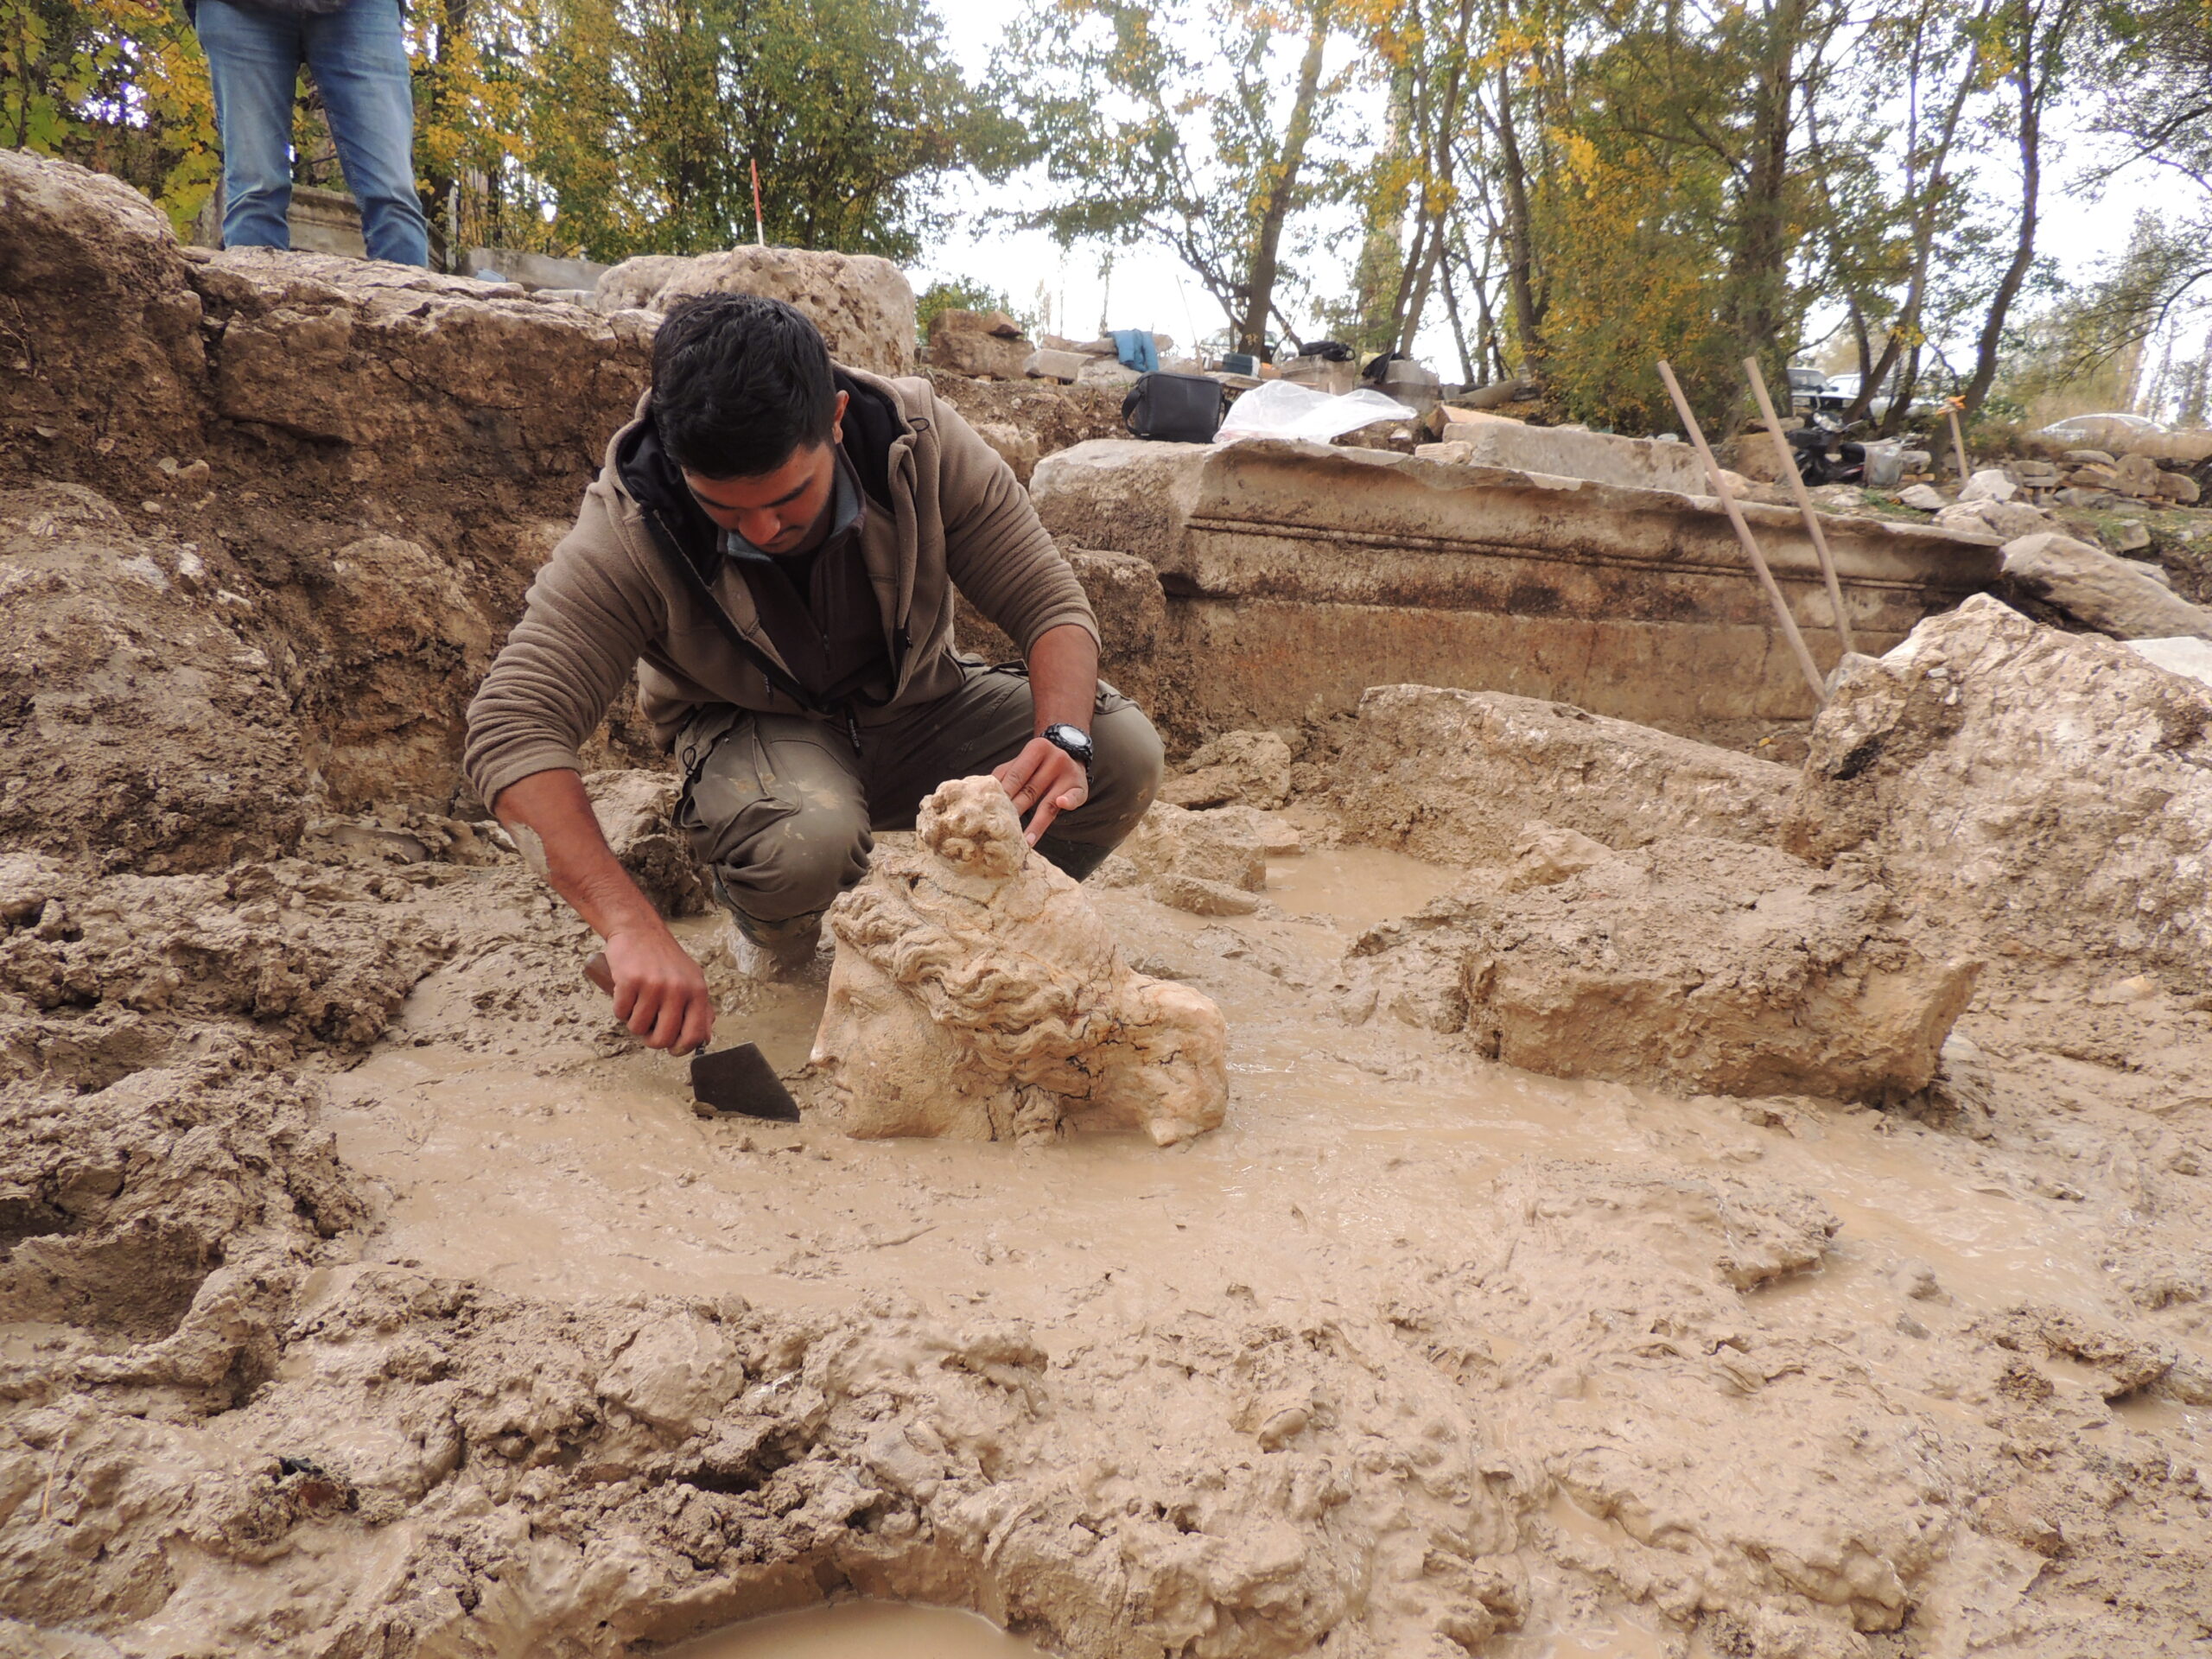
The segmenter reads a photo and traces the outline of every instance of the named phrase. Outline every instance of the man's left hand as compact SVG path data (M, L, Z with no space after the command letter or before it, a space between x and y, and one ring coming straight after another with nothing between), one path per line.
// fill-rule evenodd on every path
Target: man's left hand
M1012 799L1018 813L1029 817L1026 840L1033 848L1058 814L1081 807L1088 799L1088 779L1084 768L1064 751L1039 736L1032 740L1013 760L995 770L994 775Z

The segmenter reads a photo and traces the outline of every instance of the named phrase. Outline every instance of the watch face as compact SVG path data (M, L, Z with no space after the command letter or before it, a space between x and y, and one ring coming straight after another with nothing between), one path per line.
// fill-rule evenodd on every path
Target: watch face
M1056 723L1047 728L1044 734L1047 740L1087 766L1092 755L1093 747L1090 737L1079 728L1065 723Z

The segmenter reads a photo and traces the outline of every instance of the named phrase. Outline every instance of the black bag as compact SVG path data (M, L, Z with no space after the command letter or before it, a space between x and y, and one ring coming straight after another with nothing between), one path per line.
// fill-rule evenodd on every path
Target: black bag
M1227 391L1220 382L1205 376L1160 372L1143 374L1124 397L1122 414L1133 434L1140 439L1203 443L1212 442L1224 419Z

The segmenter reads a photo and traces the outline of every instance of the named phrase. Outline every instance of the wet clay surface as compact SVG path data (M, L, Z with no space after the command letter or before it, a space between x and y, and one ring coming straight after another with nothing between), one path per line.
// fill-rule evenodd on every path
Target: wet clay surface
M1683 1629L1782 1632L1804 1652L1946 1651L2082 1618L2104 1630L2118 1617L2053 1597L2052 1584L2178 1583L2203 1560L2204 1500L2192 1471L2212 1449L2212 1348L2202 1316L2196 1147L2206 1107L2128 1073L2113 1100L2106 1071L2036 1049L2037 1014L1970 1014L1959 1069L1974 1094L1941 1122L1805 1100L1743 1101L1546 1078L1479 1061L1444 1036L1334 1014L1344 949L1380 906L1417 906L1455 873L1373 849L1326 848L1274 864L1262 915L1204 921L1127 891L1093 894L1140 971L1185 979L1220 1002L1233 1031L1231 1114L1224 1129L1163 1154L1135 1135L1076 1136L1057 1146L849 1141L819 1129L695 1117L677 1064L611 1042L592 1008L480 1015L482 963L432 973L369 1059L328 1080L340 1151L378 1194L371 1257L527 1296L730 1295L792 1316L862 1311L888 1290L937 1319L1013 1319L1030 1328L1075 1421L1117 1437L1129 1349L1240 1327L1310 1333L1397 1403L1364 1405L1313 1378L1264 1391L1240 1420L1262 1448L1327 1433L1357 1470L1394 1420L1434 1452L1385 1454L1375 1481L1424 1488L1423 1457L1471 1458L1493 1497L1501 1577L1486 1653L1685 1653ZM716 1038L748 1037L796 1066L820 1005L819 988L727 986L738 1001ZM1170 1375L1145 1395L1137 1423L1221 1408ZM2171 1010L2164 1064L2191 1079L2206 1055L2198 1019ZM2163 1471L2114 1510L2087 1470ZM1935 1632L1915 1649L1866 1647L1910 1607ZM1421 1417L1417 1398L1439 1386L1466 1414L1465 1430ZM2067 1123L2039 1122L2056 1064L2071 1080ZM2128 1624L2177 1633L2190 1617L2146 1599ZM2007 1451L2024 1433L2046 1448L2037 1469ZM696 922L686 941L711 957L720 924Z
M1003 1634L977 1618L940 1609L855 1603L826 1609L773 1616L684 1643L669 1651L670 1659L1042 1659L1036 1648Z

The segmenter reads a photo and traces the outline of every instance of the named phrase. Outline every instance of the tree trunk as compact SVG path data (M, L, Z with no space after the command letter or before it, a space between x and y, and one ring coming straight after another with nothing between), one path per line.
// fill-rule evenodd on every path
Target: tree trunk
M1309 10L1307 40L1292 109L1287 126L1279 171L1269 191L1259 225L1243 314L1236 323L1236 350L1264 355L1266 330L1279 271L1279 245L1294 199L1310 136L1331 20L1329 0L1314 0Z
M1728 311L1739 353L1767 357L1774 352L1786 308L1787 266L1792 249L1785 193L1794 118L1795 63L1802 33L1806 0L1781 0L1767 16L1767 34L1751 103L1751 129L1740 204L1741 230L1730 263Z
M1497 125L1501 155L1500 184L1504 198L1504 232L1507 283L1523 375L1539 377L1548 349L1543 335L1543 307L1535 286L1527 172L1515 122L1510 66L1501 62L1497 73Z
M2014 253L1990 303L1978 342L1975 369L1963 393L1963 411L1970 415L1982 405L1996 376L2005 321L2033 261L2038 216L2040 174L2040 115L2058 66L2075 12L2075 0L2057 0L2037 41L2038 14L2031 0L2021 0L2018 64L2012 77L2018 93L2019 110L2018 148L2022 168L2021 213Z

